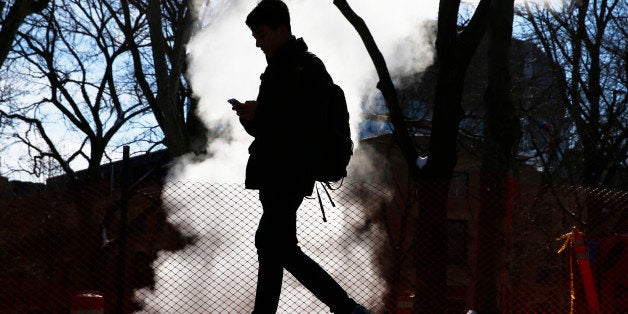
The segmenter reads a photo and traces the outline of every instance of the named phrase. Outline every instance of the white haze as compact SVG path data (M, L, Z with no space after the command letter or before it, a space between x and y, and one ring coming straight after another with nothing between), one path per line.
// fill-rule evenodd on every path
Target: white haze
M210 141L208 148L213 157L200 163L183 157L171 173L171 181L192 182L242 183L248 154L247 148L252 139L245 133L226 99L236 98L242 101L256 99L260 76L266 66L264 56L257 47L243 20L258 1L237 1L213 0L207 8L202 0L195 0L204 28L194 36L188 46L190 63L190 76L194 92L200 99L199 112L208 127L227 131L226 136ZM251 310L255 291L254 282L239 279L244 271L255 278L256 270L246 265L255 264L254 231L261 212L254 193L244 193L240 207L243 212L234 213L224 208L205 208L195 205L191 198L178 194L169 214L170 221L180 226L186 234L198 236L198 243L181 252L161 254L156 262L157 283L155 291L140 290L136 296L145 302L147 312L217 313L219 309L231 308L229 303L235 298L250 303L244 307ZM295 36L304 38L311 51L321 58L334 79L345 91L351 115L355 136L360 112L360 102L365 94L373 94L377 80L375 69L357 33L330 0L286 0L291 11L292 27ZM428 37L419 26L423 21L436 19L438 0L360 0L348 2L366 22L386 59L390 71L394 76L418 71L430 65L433 59L433 53L426 42ZM339 238L338 234L355 234L356 223L343 222L342 209L329 214L329 222L322 223L318 214L311 219L300 216L300 225L315 224L320 228L315 237L305 237L300 233L300 242L305 251L316 252L323 248L339 258L340 264L329 266L312 254L341 284L357 277L368 287L383 287L383 281L375 275L377 270L372 256L364 255L376 246L368 236ZM295 301L302 289L287 277L280 303L280 312L290 309L320 309L320 301L299 299L297 304L285 304ZM374 291L371 295L356 300L376 308L381 301L381 294ZM219 233L230 224L244 226L236 238ZM226 247L248 247L246 254L251 260L244 260L238 252L227 252L221 256ZM233 281L230 291L221 291L211 285L219 281ZM214 202L219 203L222 191L207 191ZM173 197L171 185L167 185L163 194ZM352 165L351 169L370 169L369 165ZM200 284L192 278L205 278ZM371 209L363 208L365 217ZM218 255L209 257L210 252Z

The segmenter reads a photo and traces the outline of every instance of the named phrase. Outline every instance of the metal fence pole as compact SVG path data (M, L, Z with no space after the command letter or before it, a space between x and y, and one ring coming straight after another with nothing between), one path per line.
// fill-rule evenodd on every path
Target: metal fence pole
M121 186L120 209L119 234L119 247L120 249L118 259L118 270L117 313L121 314L124 313L125 287L126 254L127 230L127 212L129 176L130 167L129 162L129 146L123 146L123 162L121 176Z

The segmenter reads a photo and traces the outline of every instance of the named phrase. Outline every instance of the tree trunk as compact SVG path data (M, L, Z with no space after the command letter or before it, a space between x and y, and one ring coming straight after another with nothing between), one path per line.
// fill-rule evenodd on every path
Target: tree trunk
M509 195L508 179L513 169L513 159L520 133L519 123L511 97L511 81L509 69L509 60L512 30L514 0L492 0L490 8L488 33L488 85L485 95L484 142L481 170L480 187L481 204L478 215L477 258L474 285L474 309L480 313L501 313L502 307L500 293L505 283L501 281L505 265L506 249L505 245L507 236L506 221Z
M355 14L345 0L334 0L335 5L359 33L377 70L380 81L377 86L384 96L394 127L394 136L402 151L412 177L419 181L420 219L416 224L414 239L415 252L422 252L415 257L417 261L416 280L417 284L414 311L425 313L438 313L446 309L446 272L447 248L445 227L449 185L457 159L457 140L458 126L463 114L461 99L464 77L469 63L484 33L488 6L488 0L481 1L470 23L459 36L457 32L457 18L460 1L441 1L439 13L437 48L440 70L436 93L428 162L423 171L418 171L416 164L417 152L412 139L405 126L405 122L400 110L396 93L384 60L363 20Z
M174 56L170 61L176 63L169 67L167 60L167 46L163 32L163 25L161 19L161 8L160 1L156 0L149 0L147 6L146 14L151 38L151 47L154 65L157 87L155 102L150 104L164 134L164 142L172 156L179 156L191 151L189 138L185 126L185 118L183 112L183 106L179 103L178 94L181 87L179 83L181 78L182 64L183 60L178 56ZM179 53L184 55L184 51L179 51Z
M450 183L457 160L457 139L459 123L464 115L461 102L464 80L469 63L485 32L488 0L481 0L471 20L462 32L458 33L457 19L460 1L441 1L439 8L438 31L436 45L439 71L435 94L434 109L427 164L421 174L418 192L420 204L419 221L416 222L415 237L416 257L416 280L417 284L414 311L418 313L438 313L447 310L447 235L446 231L447 203Z

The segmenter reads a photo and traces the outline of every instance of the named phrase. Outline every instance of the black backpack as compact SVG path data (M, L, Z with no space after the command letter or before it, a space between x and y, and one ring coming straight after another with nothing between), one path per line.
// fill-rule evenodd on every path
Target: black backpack
M347 176L347 167L353 152L353 143L351 137L348 108L343 90L338 85L333 84L329 101L324 111L324 115L319 136L318 146L316 150L317 160L314 169L314 180L326 183L339 181Z
M350 159L353 153L353 144L350 131L349 116L346 100L343 90L334 83L331 89L330 98L324 112L324 120L321 124L321 130L317 148L316 161L316 165L314 169L314 179L323 183L322 186L330 201L332 206L336 207L327 189L334 190L329 183L343 180L347 175L347 167ZM322 214L323 222L327 221L321 197L317 185L316 192Z
M351 137L348 108L344 92L341 87L333 83L332 77L328 77L331 84L328 101L326 103L322 113L317 140L315 146L315 157L313 171L314 179L322 183L323 190L325 191L333 207L336 207L327 189L334 190L330 183L340 181L347 176L347 169L350 159L353 154L353 143ZM322 201L317 184L316 191L323 217L323 221L327 222ZM313 54L308 51L305 55L309 61L322 62Z

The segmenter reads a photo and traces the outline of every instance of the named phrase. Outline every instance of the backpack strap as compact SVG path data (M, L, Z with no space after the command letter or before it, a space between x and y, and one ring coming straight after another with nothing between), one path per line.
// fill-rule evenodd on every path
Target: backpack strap
M321 185L331 203L332 207L336 207L334 202L328 190L328 188L332 190L334 190L333 189L329 183L330 182L321 182ZM322 201L318 188L318 185L315 185L316 189L317 196L321 210L324 222L327 222L323 204ZM327 187L324 186L327 185Z
M322 214L323 221L326 222L327 222L326 218L322 201L319 192L317 184L316 186L316 190L318 199Z
M326 182L322 183L323 188L327 195L332 205L332 207L335 207L335 204L332 199L330 194L327 188L328 188L331 190L334 190L331 186L329 182ZM327 187L326 189L325 184Z

